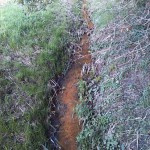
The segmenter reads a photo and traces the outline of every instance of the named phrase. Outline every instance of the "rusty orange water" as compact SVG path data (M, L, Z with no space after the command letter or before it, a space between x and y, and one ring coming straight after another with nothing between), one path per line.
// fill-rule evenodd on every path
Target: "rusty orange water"
M71 67L71 68L66 75L64 79L63 84L64 90L59 93L58 96L59 101L66 106L62 111L64 111L64 113L62 117L61 115L60 121L61 127L60 125L59 134L59 143L62 149L63 150L77 150L77 145L76 138L81 129L81 125L79 125L79 121L76 115L74 115L74 109L77 104L78 103L79 103L78 97L77 84L79 80L80 78L81 80L81 72L82 68L85 63L90 63L91 61L91 57L89 53L89 38L87 34L88 33L85 33L82 38L80 43L82 48L80 54L82 57L75 62ZM83 17L87 23L89 29L93 29L93 25L89 18L87 9L86 8L86 1L84 0L83 3L82 11L83 13ZM76 54L75 59L77 59L79 55Z

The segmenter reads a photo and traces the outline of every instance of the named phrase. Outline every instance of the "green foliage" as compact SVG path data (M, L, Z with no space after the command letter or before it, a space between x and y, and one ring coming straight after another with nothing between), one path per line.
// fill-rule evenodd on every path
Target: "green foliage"
M78 26L67 13L68 11L66 5L57 1L45 6L45 8L39 11L28 11L28 7L25 5L22 6L15 3L1 7L0 12L0 132L0 149L31 150L39 149L46 144L48 148L52 148L45 134L49 128L50 120L46 120L51 116L51 106L53 94L55 89L55 85L52 85L50 81L59 77L67 67L71 54L71 50L69 49L70 41L76 41L75 36L73 37L74 33L70 34L69 33L73 23L74 25L74 31Z
M94 148L101 149L113 150L116 149L118 146L118 142L114 139L113 135L109 130L109 123L110 123L112 119L111 115L102 114L100 115L96 115L96 113L92 107L93 104L89 98L86 81L81 80L79 83L78 87L80 98L81 103L77 105L76 110L77 114L82 122L83 124L83 128L79 135L78 134L77 140L79 143L79 149L83 150L90 149L96 149Z
M111 0L109 1L105 0L99 0L101 1L97 1L89 2L89 6L92 12L93 12L91 18L92 16L93 23L99 27L101 28L105 27L108 23L112 21L115 15L114 12L113 8L114 8L116 0Z
M84 93L85 95L86 87L86 82L82 80L80 80L78 84L79 96L81 102L83 99Z

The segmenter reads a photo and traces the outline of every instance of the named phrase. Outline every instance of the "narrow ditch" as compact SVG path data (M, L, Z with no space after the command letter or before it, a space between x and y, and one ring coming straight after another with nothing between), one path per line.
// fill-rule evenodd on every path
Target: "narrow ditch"
M58 97L57 98L60 103L58 110L59 112L59 118L60 126L58 134L59 142L58 142L62 150L77 150L77 145L76 138L81 129L81 126L77 117L74 113L74 109L75 107L79 102L78 97L77 84L78 82L81 78L81 72L82 68L85 63L87 64L91 62L91 56L89 53L89 42L88 31L86 31L83 35L80 42L81 50L77 49L76 51L79 53L76 53L75 58L74 56L75 64L74 62L64 78L62 85L62 90L58 93ZM87 25L88 29L90 30L94 27L89 17L86 4L86 0L83 0L82 11L84 21L88 24Z

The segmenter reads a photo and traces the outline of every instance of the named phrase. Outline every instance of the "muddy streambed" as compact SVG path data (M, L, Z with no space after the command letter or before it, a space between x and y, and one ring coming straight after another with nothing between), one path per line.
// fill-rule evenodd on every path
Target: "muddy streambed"
M82 68L85 63L87 64L91 62L91 57L89 53L89 40L88 33L84 33L81 39L80 44L82 50L77 49L76 51L80 53L76 53L76 55L74 59L76 60L74 64L73 63L70 69L64 78L62 85L63 89L64 90L60 91L57 98L58 100L61 104L59 112L59 118L60 126L58 134L59 142L59 144L62 150L77 150L77 145L76 138L79 133L81 129L81 126L77 117L74 112L74 109L77 104L78 103L79 103L78 95L77 86L78 81L81 79L81 72ZM88 28L91 30L93 27L93 25L89 17L86 5L86 0L83 0L83 2L82 11L84 20L87 24ZM80 58L79 56L80 54Z

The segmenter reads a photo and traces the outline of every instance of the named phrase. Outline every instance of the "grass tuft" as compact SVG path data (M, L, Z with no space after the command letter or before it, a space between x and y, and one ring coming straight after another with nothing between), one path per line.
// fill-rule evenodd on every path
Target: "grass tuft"
M12 3L1 7L0 10L0 132L0 149L31 150L41 149L45 144L47 149L52 149L58 144L51 142L52 134L49 134L50 130L51 121L50 119L52 115L51 110L53 99L56 93L57 85L53 83L56 78L56 80L63 74L70 63L72 53L71 44L72 41L76 42L77 38L74 32L71 31L72 27L76 31L80 25L74 19L80 17L71 9L78 9L74 5L68 9L65 3L57 1L46 5L40 11L36 9L30 9L29 11L30 5L21 5L16 3Z

